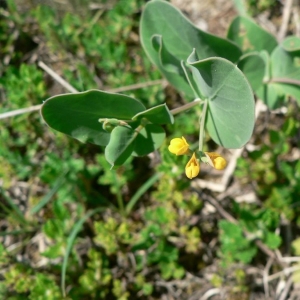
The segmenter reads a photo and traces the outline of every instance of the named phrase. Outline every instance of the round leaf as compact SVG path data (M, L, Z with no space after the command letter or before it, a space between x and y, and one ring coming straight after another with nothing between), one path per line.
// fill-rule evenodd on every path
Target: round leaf
M195 57L192 53L187 62L192 66L193 77L203 98L207 99L208 103L208 110L206 120L206 127L210 135L215 142L220 145L227 148L240 148L249 140L252 134L254 125L255 117L254 110L255 104L252 90L244 74L232 63L222 58L211 58L199 61L192 61Z
M219 56L224 57L232 61L237 61L241 54L241 50L233 43L228 40L212 35L201 30L194 25L176 8L166 1L157 0L148 2L145 7L140 22L140 33L142 46L149 57L152 61L161 71L171 84L188 95L193 96L193 92L189 87L185 79L181 74L177 74L181 67L180 61L186 60L192 49L195 48L200 59L215 56Z
M144 105L135 99L125 95L117 94L96 90L91 90L82 93L66 94L55 96L45 101L41 110L42 116L46 122L51 128L69 135L82 142L90 142L102 146L107 146L111 134L103 130L102 124L98 122L99 118L115 118L121 120L130 120L136 114L145 110Z

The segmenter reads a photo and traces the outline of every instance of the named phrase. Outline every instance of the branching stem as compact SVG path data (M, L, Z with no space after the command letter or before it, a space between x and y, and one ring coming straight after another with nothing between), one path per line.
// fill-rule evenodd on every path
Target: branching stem
M206 117L208 102L207 98L204 102L203 108L200 119L201 119L200 123L199 140L199 151L202 151L203 149L204 134L204 130Z
M198 98L194 100L194 101L181 106L181 107L176 108L171 110L172 115L174 115L187 110L197 105L200 105L198 104L204 101Z

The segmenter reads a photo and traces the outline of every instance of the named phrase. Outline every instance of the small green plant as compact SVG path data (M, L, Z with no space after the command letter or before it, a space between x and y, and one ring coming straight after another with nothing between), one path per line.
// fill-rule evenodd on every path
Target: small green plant
M204 286L197 274L207 272L211 265L222 271L211 275L206 282L216 290L227 290L229 297L249 296L247 264L265 262L257 243L263 243L275 265L269 272L281 268L274 255L289 243L284 233L280 232L282 219L291 226L295 237L293 244L294 254L299 255L299 240L296 236L299 223L300 163L291 149L299 148L299 71L300 43L298 38L291 36L280 43L248 17L238 16L231 23L225 39L199 29L167 1L118 1L112 5L109 1L84 6L80 12L66 11L43 5L35 7L23 16L12 1L8 0L9 10L1 10L0 26L6 34L0 33L1 53L5 56L0 73L2 113L25 106L40 104L48 95L47 88L51 83L37 66L28 63L28 59L16 45L20 38L29 35L43 41L43 55L50 54L52 67L81 93L55 95L43 103L40 115L23 115L4 121L0 131L0 194L3 243L0 247L0 266L5 271L0 274L0 299L116 299L177 297L187 299ZM224 220L205 204L207 190L200 191L187 178L213 176L216 170L225 170L230 150L220 154L211 149L217 146L232 149L243 147L252 136L255 120L254 112L255 96L264 102L270 110L286 105L287 115L276 109L275 123L252 138L253 147L239 159L233 182L252 186L260 201L235 204L230 190L221 205L231 210L234 218ZM171 85L164 89L158 85L119 94L107 90L160 78L162 74ZM247 0L251 15L274 6L274 1L259 1L255 10L252 2ZM14 181L26 188L20 192L27 196L24 209L14 197ZM42 265L32 263L31 253ZM47 130L44 121L58 133ZM6 65L10 58L15 66ZM293 280L299 281L297 270ZM17 29L18 35L11 34Z
M190 23L180 12L165 1L155 0L146 5L140 22L141 44L151 60L168 80L172 84L189 98L193 97L194 101L172 111L163 103L148 109L139 101L131 97L94 90L76 94L60 95L47 99L42 108L42 116L50 127L67 134L83 142L89 142L105 147L105 157L112 167L121 165L131 156L143 156L157 149L165 140L165 133L161 125L174 123L174 115L196 106L202 105L199 133L199 153L201 158L205 129L216 143L226 148L240 148L251 138L254 124L254 99L253 90L271 108L277 108L288 95L298 96L299 91L297 87L298 79L298 41L296 37L290 37L278 45L276 39L249 19L244 17L238 17L231 23L226 40L200 30ZM195 152L190 163L189 179L199 174L198 157Z
M131 97L94 90L76 94L54 96L45 102L42 109L42 115L48 125L83 142L90 142L105 147L105 157L112 167L122 165L131 155L138 156L143 156L157 149L163 142L165 138L165 133L161 125L174 123L174 114L190 109L194 106L203 105L200 125L199 150L202 154L205 127L215 143L228 148L237 148L243 146L250 138L254 124L254 102L252 90L244 75L232 62L237 62L242 54L240 48L230 41L206 33L196 28L177 10L168 3L163 1L153 1L146 5L140 23L141 41L144 49L152 61L173 85L189 98L194 97L194 101L171 112L164 103L148 109L139 101ZM158 17L162 14L167 15L169 19ZM194 161L199 161L195 155ZM177 32L174 36L170 32ZM68 121L64 118L69 115Z

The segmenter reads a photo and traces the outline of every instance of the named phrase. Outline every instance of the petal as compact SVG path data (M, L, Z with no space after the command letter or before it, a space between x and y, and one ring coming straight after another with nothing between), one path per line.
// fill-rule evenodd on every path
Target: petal
M225 159L222 157L221 156L217 157L214 161L214 168L218 170L222 170L226 167L227 163Z
M189 149L188 146L185 145L183 146L179 149L178 150L176 154L177 155L182 155L187 153Z
M225 159L219 153L215 152L204 152L204 153L208 159L208 163L213 167L218 170L222 170L226 167L227 163Z
M189 146L184 137L180 138L175 138L170 141L170 146L169 144L168 150L172 153L178 155L182 155L187 153L189 148Z
M190 179L194 178L193 177L192 175L192 171L191 167L187 167L185 170L186 176Z
M190 179L194 178L195 177L199 174L200 170L200 165L196 157L195 153L194 152L191 158L187 164L185 168L185 172L187 177Z
M176 154L177 153L177 149L178 147L172 144L171 143L168 147L168 149L171 153Z
M181 138L175 138L171 140L170 144L173 145L181 145L183 142Z
M189 147L189 145L184 137L182 135L182 139L185 144L185 145Z

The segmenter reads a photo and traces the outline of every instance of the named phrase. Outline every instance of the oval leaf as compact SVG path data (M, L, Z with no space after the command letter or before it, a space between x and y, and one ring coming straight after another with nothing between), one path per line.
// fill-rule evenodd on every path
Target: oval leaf
M110 141L105 149L105 156L107 161L113 166L118 166L123 164L132 153L133 149L134 149L135 139L137 135L133 129L127 127L121 126L117 126L119 127L115 127L111 133Z
M260 89L257 92L258 95L270 109L274 109L282 106L284 101L288 95L293 96L300 104L300 57L298 51L290 52L286 51L282 46L278 46L272 53L270 60L271 68L270 67L271 72L269 81Z
M194 79L197 84L203 98L206 98L208 102L208 110L206 120L206 127L210 135L215 142L220 145L227 148L240 148L249 140L252 134L254 125L255 117L254 110L255 104L252 90L244 74L232 63L222 58L211 58L199 61L193 61L194 55L189 56L188 62L192 68Z
M300 49L300 38L295 36L289 36L282 42L282 46L284 49L285 50L289 52L297 52L299 55Z
M157 106L156 106L139 113L132 118L133 120L137 120L143 118L145 118L152 123L157 124L166 124L170 123L173 124L174 122L174 118L167 106L166 104L162 104Z
M102 124L98 122L98 118L115 118L121 120L130 120L136 114L145 110L144 105L135 99L125 95L117 94L96 90L92 90L81 93L66 94L55 96L45 101L42 107L41 112L42 116L46 122L51 128L69 135L82 142L90 142L102 146L107 146L111 134L103 130Z
M251 85L253 90L255 91L261 87L263 83L263 80L265 72L265 68L266 68L264 59L258 54L254 53L252 54L248 54L244 56L240 59L238 63L238 67L242 70Z
M176 8L166 1L156 0L147 3L143 12L140 23L140 29L141 43L145 51L151 60L160 70L172 85L188 95L193 96L193 92L187 84L185 78L175 72L180 67L179 62L186 59L194 47L200 59L215 56L219 56L224 57L232 61L237 61L241 54L241 50L233 43L228 40L206 33L195 26ZM171 58L166 58L168 54ZM170 66L174 63L174 67Z
M272 52L271 58L271 62L272 78L270 84L278 91L279 105L276 105L272 108L275 108L283 104L281 100L285 100L289 96L294 97L300 104L300 52L298 51L287 52L283 47L279 46Z
M242 49L245 54L250 52L266 50L270 54L277 45L278 44L275 37L268 32L263 29L259 26L253 21L249 18L241 16L237 16L232 22L229 28L227 36L230 40L234 41Z
M165 139L165 133L164 129L160 126L155 124L147 124L144 129L141 130L136 139L135 147L134 150L133 155L139 156L143 156L148 154L154 151L161 146L161 145Z

